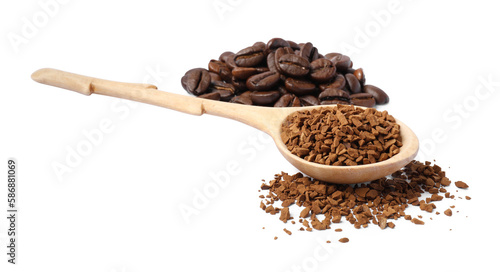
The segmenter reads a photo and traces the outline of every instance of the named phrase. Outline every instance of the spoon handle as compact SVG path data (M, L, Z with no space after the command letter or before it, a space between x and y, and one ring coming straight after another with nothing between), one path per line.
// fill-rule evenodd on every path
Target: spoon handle
M37 82L74 91L86 95L97 94L115 97L144 103L167 108L189 114L196 115L201 115L205 113L239 121L254 127L268 133L273 132L278 125L272 122L279 122L283 112L277 109L262 107L240 105L231 103L216 101L160 91L156 86L148 84L131 83L127 83L105 80L76 74L49 68L44 68L34 72L31 77Z

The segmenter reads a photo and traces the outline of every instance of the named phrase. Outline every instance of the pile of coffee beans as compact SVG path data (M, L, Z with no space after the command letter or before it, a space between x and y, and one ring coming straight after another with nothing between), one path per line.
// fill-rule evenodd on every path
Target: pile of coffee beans
M344 221L348 222L358 229L367 227L371 224L377 225L382 229L395 227L394 221L402 218L418 225L425 224L420 215L411 215L406 211L409 206L418 206L420 211L439 215L436 204L445 198L455 199L455 195L451 194L447 189L452 183L443 170L437 165L426 162L413 161L406 166L388 177L381 178L368 183L353 185L332 184L307 177L300 173L289 175L283 172L276 175L274 179L261 185L261 190L269 191L267 195L261 195L260 207L267 213L280 215L279 219L285 223L289 221L293 224L300 223L299 231L306 231L330 229L332 225ZM464 182L458 181L454 183L456 188L467 189L468 185ZM455 206L452 205L442 213L448 216L452 216ZM290 209L294 206L299 206L298 210L295 215ZM469 195L464 198L470 200ZM338 227L335 231L342 231Z
M326 165L341 166L351 166L374 163L383 161L399 153L402 143L402 138L400 134L400 127L394 118L385 111L378 111L373 108L362 108L351 105L339 105L332 107L316 108L310 111L306 110L295 112L287 117L282 126L281 138L291 153L308 161Z
M181 81L183 88L189 93L201 98L225 101L248 105L283 107L291 107L336 104L351 104L368 107L373 107L378 104L384 104L389 102L389 97L384 91L377 87L365 84L365 75L362 68L354 69L352 60L347 56L337 53L320 54L317 49L309 42L299 44L279 38L273 38L268 43L258 42L235 53L231 52L225 52L221 54L218 60L212 59L208 65L208 69L200 68L192 69L186 72Z

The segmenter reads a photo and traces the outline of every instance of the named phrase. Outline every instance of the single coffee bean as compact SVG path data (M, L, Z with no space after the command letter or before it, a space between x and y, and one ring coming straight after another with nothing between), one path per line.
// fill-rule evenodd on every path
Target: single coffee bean
M250 97L250 91L246 91L240 95L234 96L230 101L230 102L240 104L248 105L252 105L252 101Z
M249 90L256 91L264 91L272 89L278 82L280 78L280 77L279 73L270 71L268 72L262 73L254 75L248 78L246 82L246 85Z
M372 85L365 85L363 89L363 92L370 94L373 96L377 104L385 104L389 102L389 97L384 91L377 87Z
M320 102L320 105L330 105L335 104L350 105L351 103L349 101L334 99L330 100L324 100Z
M264 42L258 41L260 42L256 42L251 46L254 48L260 51L265 51L266 49L266 44Z
M290 46L289 42L285 41L284 39L278 38L274 38L268 41L267 45L266 49L270 51L275 50L278 48L283 47L290 47Z
M226 64L221 61L217 60L211 60L208 65L209 71L212 72L219 74L221 78L225 81L229 82L231 78L231 71L227 66Z
M310 77L314 80L318 82L326 82L331 80L335 76L336 68L331 61L323 58L324 59L317 59L310 63Z
M236 65L240 67L251 67L256 66L262 62L265 56L264 55L264 50L263 48L250 46L244 49L243 49L236 54L234 60Z
M337 55L330 59L335 65L337 69L337 71L344 73L346 72L348 68L352 67L352 62L350 58L348 56L344 55Z
M294 95L290 94L285 94L281 96L274 105L274 107L288 107L292 101L294 97Z
M279 60L283 55L288 54L294 54L292 49L289 47L280 47L274 51L274 58L275 62L274 65L276 68L278 72L283 73L281 70L279 66Z
M226 90L232 93L233 95L235 92L235 88L232 84L221 81L215 81L217 82L213 82L210 86L210 88L212 91L217 90Z
M208 90L211 80L210 74L206 69L200 68L195 68L186 72L186 74L182 77L181 82L182 85L187 92L193 95L200 95L204 93Z
M318 52L317 48L312 45L313 44L309 42L302 45L300 49L299 55L304 58L311 62L317 59L318 59Z
M320 90L323 91L329 88L333 88L344 89L346 81L345 82L345 77L341 74L337 74L334 81L329 83L321 84L319 86Z
M287 42L289 43L290 47L294 50L300 50L300 48L297 43L296 43L292 41L288 40Z
M362 68L357 68L359 69L356 69L353 73L362 85L364 85L366 79L365 78L364 72Z
M250 95L251 101L252 99L253 104L260 105L267 105L275 103L280 97L280 95L279 91L265 91L261 92L252 92Z
M229 90L225 89L211 89L211 93L218 93L220 96L220 100L228 102L229 101L234 97L234 93Z
M225 51L227 52L223 52L219 57L219 60L225 63L227 62L227 58L230 57L234 57L234 53L230 51Z
M320 93L318 97L321 100L333 100L331 99L345 100L345 101L349 100L349 94L343 90L342 89L334 88L328 88Z
M213 93L206 93L199 96L197 97L201 98L213 100L218 100L216 101L220 100L220 93L216 92L211 92Z
M212 83L216 81L222 81L222 79L219 74L213 72L209 72L211 80L211 84Z
M296 95L302 96L303 95L308 95L314 93L316 90L316 85L313 83L307 80L303 79L287 78L285 82L285 88L290 92Z
M365 93L357 93L359 94L354 94L350 96L350 97L352 104L360 106L369 107L374 107L376 104L376 102L374 98L371 94Z
M287 75L295 77L299 77L307 75L309 72L309 61L306 59L302 57L298 56L294 54L286 54L282 56L279 59L278 66L279 64L279 70L286 74Z
M266 62L269 69L269 71L278 72L278 70L275 58L275 51L271 51L267 56Z
M319 105L320 102L316 96L310 95L300 96L299 99L300 101L302 106L314 106Z
M247 86L246 85L246 80L242 80L238 79L233 76L231 79L231 82L235 88L235 90L237 93L241 93L248 90Z
M280 93L280 95L284 95L289 93L284 86L280 86L279 85L278 90Z
M343 54L339 53L333 52L334 53L329 53L325 55L325 58L331 60L331 61L336 57Z
M360 93L362 90L361 84L360 83L358 79L352 74L345 74L345 78L347 82L348 88L352 94Z
M252 67L235 67L231 72L234 77L238 79L245 80L251 76L257 74L258 72L256 68Z
M299 98L295 96L292 100L289 106L294 107L300 107L301 105L300 99Z
M219 60L225 63L230 70L234 69L237 66L234 61L235 56L236 55L232 52L227 51L220 55Z

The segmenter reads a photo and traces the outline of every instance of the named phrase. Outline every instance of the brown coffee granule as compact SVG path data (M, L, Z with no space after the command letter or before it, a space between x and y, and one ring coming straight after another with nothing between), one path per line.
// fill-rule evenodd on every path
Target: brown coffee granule
M471 200L471 197L469 196L465 196L466 200Z
M293 233L285 228L282 230L289 235L290 235L292 234Z
M387 159L399 153L402 142L400 134L400 127L392 116L385 111L381 112L372 108L364 109L349 105L338 105L332 108L323 108L296 112L287 117L282 126L281 138L291 153L308 161L327 165L342 166L349 166L376 163ZM364 193L369 193L367 189Z
M462 189L465 189L469 187L465 182L461 181L457 181L456 183L455 181L455 186Z
M335 228L335 232L342 232L342 229L341 228L337 228L336 230Z
M279 238L276 236L275 235L274 240L277 240Z
M422 211L433 212L436 208L435 202L442 201L443 185L441 181L445 180L445 184L451 184L444 171L437 165L432 165L428 162L413 161L406 166L388 177L381 178L368 183L352 185L325 183L305 176L301 173L290 175L286 173L277 174L268 184L262 184L261 188L265 188L270 191L266 197L267 203L274 203L278 201L293 203L281 210L269 204L263 209L271 214L280 212L280 220L287 222L291 218L289 208L295 205L300 207L300 221L306 231L331 229L331 225L345 221L353 224L355 228L364 228L371 224L377 225L382 229L395 227L394 221L403 218L417 224L424 224L421 215L415 216L421 219L415 218L405 212L410 205L419 206ZM426 192L432 193L425 200L420 198Z
M448 216L452 216L452 210L450 209L448 209L444 211L444 214Z
M331 241L329 240L327 240L326 243L331 243Z
M345 243L349 242L349 239L345 237L338 240L340 241L338 242Z

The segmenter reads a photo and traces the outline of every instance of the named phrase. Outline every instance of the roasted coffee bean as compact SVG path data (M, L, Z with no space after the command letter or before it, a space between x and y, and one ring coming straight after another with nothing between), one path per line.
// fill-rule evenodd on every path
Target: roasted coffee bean
M385 104L389 102L389 97L384 91L377 87L372 85L365 85L363 89L363 92L371 94L374 98L377 104Z
M335 65L337 69L337 71L345 73L347 70L347 69L352 67L352 62L350 58L348 56L339 54L335 56L330 59Z
M311 62L317 59L318 59L318 52L317 48L312 45L313 44L309 42L304 44L303 44L300 49L299 55L304 58Z
M234 93L229 90L225 89L211 89L211 93L218 93L220 96L220 100L228 102L229 101L234 97Z
M251 46L257 50L261 51L265 51L266 49L266 44L263 42L260 41L255 43Z
M221 61L217 60L211 60L209 63L208 67L210 72L213 72L219 74L220 76L224 81L229 82L231 79L231 71L226 64Z
M343 54L339 53L333 52L334 53L329 53L324 56L327 59L331 60L331 61L336 57Z
M299 99L300 101L302 106L314 106L319 105L320 102L316 96L310 95L300 96Z
M278 72L283 73L280 68L279 65L279 60L283 55L288 54L294 54L292 49L289 47L281 47L277 49L276 49L273 54L275 62L274 65L276 68Z
M278 38L274 38L270 40L269 41L266 48L269 50L276 50L277 48L284 47L290 47L290 46L289 42L285 41L284 39Z
M356 94L350 95L351 103L358 106L370 107L374 107L376 104L376 102L374 98L371 94L365 93L360 93Z
M321 100L330 100L334 99L345 100L345 101L349 100L349 94L343 90L342 89L334 88L328 88L320 93L318 97Z
M235 67L231 72L234 77L238 79L245 80L249 78L249 77L258 73L259 73L257 69L253 67Z
M235 88L235 91L239 93L241 93L248 90L247 86L246 85L246 80L242 80L238 79L233 76L231 80L231 82Z
M278 64L279 66L279 70L286 74L287 75L295 77L299 77L307 75L309 72L309 61L306 59L297 55L293 54L285 54L279 58Z
M240 95L234 96L230 101L230 102L240 104L248 105L252 105L252 101L250 97L250 91L246 91Z
M230 51L225 51L227 52L223 52L219 57L219 60L225 63L227 62L227 58L230 57L234 57L234 53Z
M222 81L222 79L219 74L213 72L209 72L211 80L211 84L212 83L216 81Z
M348 101L336 99L331 99L333 100L326 100L320 101L320 105L331 105L335 104L350 105L350 102Z
M213 90L225 90L230 91L233 95L235 92L235 88L232 84L221 81L216 81L211 84L210 85L210 89Z
M267 56L266 62L268 67L269 71L278 72L279 72L277 66L275 58L275 51L271 51Z
M264 49L262 48L250 46L244 49L243 49L236 54L234 60L236 65L240 67L251 67L256 66L261 63L264 59Z
M348 88L352 94L356 94L361 92L362 90L361 84L354 74L347 74L346 73L345 78L347 82Z
M322 84L319 85L321 91L323 91L328 88L333 88L344 89L346 81L345 82L345 77L341 74L337 74L334 81L330 83Z
M216 92L211 92L213 93L206 93L202 95L198 96L198 97L206 99L215 100L220 100L220 93Z
M279 99L280 95L279 91L264 91L262 92L252 92L250 95L251 101L252 99L253 104L258 105L267 105L275 103L278 99Z
M302 96L303 95L308 95L314 93L316 90L316 85L313 83L307 80L303 79L287 78L285 82L285 88L290 92L296 95Z
M362 85L364 85L366 79L365 78L364 72L362 68L357 68L359 69L356 69L353 73Z
M290 47L294 50L300 50L300 48L297 43L296 43L292 41L288 40L287 42L289 43Z
M278 90L280 93L280 95L288 94L289 93L284 86L280 86L279 85Z
M195 68L190 70L182 77L181 82L182 85L187 92L194 95L200 95L204 93L208 90L211 80L210 74L206 69L200 68Z
M288 107L291 103L295 96L291 94L283 94L274 105L274 107Z
M336 68L331 61L323 58L324 59L318 59L310 63L310 77L314 80L318 82L326 82L331 80L335 76Z
M220 55L219 60L223 62L227 65L230 70L231 70L238 66L235 64L234 59L236 55L232 52L227 51Z
M254 75L248 78L246 82L246 85L249 90L256 91L264 91L272 89L278 82L280 78L280 77L279 73L270 71L268 72L262 73Z
M300 99L299 98L295 96L292 100L289 106L294 107L300 107L301 105Z

